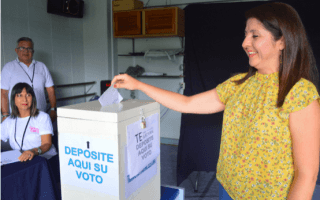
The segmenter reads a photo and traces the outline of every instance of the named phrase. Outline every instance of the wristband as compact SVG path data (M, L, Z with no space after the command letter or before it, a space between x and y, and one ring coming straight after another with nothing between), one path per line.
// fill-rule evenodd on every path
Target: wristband
M2 117L6 117L11 116L9 114L7 115L2 115Z
M55 107L51 108L51 110L57 111L57 109L58 108Z
M38 155L41 155L42 153L42 149L41 151L40 147L37 148Z

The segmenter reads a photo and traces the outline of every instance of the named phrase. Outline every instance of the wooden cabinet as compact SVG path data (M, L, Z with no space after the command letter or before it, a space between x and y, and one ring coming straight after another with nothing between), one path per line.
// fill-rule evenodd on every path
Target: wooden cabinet
M181 9L177 7L173 7L164 9L162 8L152 9L148 9L144 10L144 18L143 16L145 28L143 33L146 35L172 35L184 37L184 10Z
M113 16L114 30L114 37L121 38L127 38L160 37L170 37L175 36L184 37L185 33L184 30L184 10L177 7L168 7L164 8L158 8L137 10L125 11L114 12Z
M141 24L142 16L142 12L140 11L133 10L131 11L126 11L118 12L114 12L113 16L114 36L115 37L120 37L124 35L141 35L142 33L142 22Z

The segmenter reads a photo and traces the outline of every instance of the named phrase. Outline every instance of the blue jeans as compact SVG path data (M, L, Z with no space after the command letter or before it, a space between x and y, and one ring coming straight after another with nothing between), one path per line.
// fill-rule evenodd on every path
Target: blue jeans
M228 194L221 184L219 182L219 200L232 200L232 199Z

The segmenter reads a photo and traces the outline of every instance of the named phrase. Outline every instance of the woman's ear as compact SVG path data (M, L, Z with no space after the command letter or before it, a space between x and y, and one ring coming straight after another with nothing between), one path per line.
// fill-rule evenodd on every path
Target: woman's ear
M283 36L278 40L279 44L279 50L282 51L285 47L286 46L285 43L285 39Z

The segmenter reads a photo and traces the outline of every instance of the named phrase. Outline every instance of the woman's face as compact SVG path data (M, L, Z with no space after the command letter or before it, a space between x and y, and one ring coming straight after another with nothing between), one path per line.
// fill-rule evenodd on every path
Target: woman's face
M246 23L245 36L242 46L245 51L249 57L249 62L250 66L255 67L258 71L260 73L264 74L268 74L279 71L280 58L281 52L284 48L284 43L282 39L277 40L279 41L274 41L272 34L268 30L264 28L263 24L258 20L254 18L249 18Z
M24 87L22 91L21 92L21 93L16 94L15 99L15 104L17 107L19 111L19 112L25 110L30 110L32 102L32 95L29 93L27 93L25 88Z

